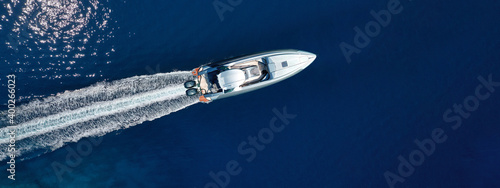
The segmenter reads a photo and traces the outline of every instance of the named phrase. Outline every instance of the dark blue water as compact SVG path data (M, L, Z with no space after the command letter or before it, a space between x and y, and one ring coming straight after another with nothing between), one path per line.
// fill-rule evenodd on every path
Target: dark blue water
M222 183L228 187L390 187L391 180L395 187L500 187L500 163L500 86L485 87L478 77L500 83L500 2L491 0L478 2L461 0L432 1L428 0L401 0L400 12L391 16L391 21L376 34L364 48L352 56L349 64L338 45L344 42L354 46L355 26L363 29L373 18L369 11L387 10L388 1L322 1L312 2L298 1L276 2L243 0L241 4L234 5L222 0L232 11L224 12L222 21L211 2L151 1L60 1L50 5L27 0L16 2L2 1L0 39L0 67L2 91L0 97L3 110L7 109L6 74L16 74L17 95L22 104L62 92L86 87L97 82L178 70L188 70L208 62L261 51L289 48L313 52L318 56L314 63L301 73L276 85L247 94L214 102L208 105L196 104L167 116L91 139L98 140L88 155L80 157L77 163L72 163L71 151L91 141L87 137L51 152L16 161L16 181L8 179L7 165L3 162L0 183L3 187L220 187ZM273 139L248 162L249 154L240 154L238 146L267 127L276 115L273 108L282 113L285 107L288 114L296 115L282 131L274 133ZM454 104L463 105L464 100L469 102L461 117L454 112L447 116L456 119L447 121L442 117L448 109L454 110ZM427 155L414 143L415 139L428 141L434 137L432 153ZM237 160L239 173L225 178L226 164ZM400 155L407 161L414 161L400 171ZM219 173L220 184L210 176L210 172ZM67 171L54 170L54 164L64 165ZM478 85L480 96L489 95L481 101L475 92ZM461 127L453 129L458 117ZM393 173L388 184L386 176ZM277 119L276 124L287 122Z

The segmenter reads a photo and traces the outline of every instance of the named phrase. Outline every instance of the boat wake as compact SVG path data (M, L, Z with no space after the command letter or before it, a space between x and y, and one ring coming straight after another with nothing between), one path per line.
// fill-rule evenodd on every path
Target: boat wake
M199 102L196 97L189 97L185 95L185 90L183 86L184 81L193 79L191 73L187 71L164 73L152 75L131 77L111 82L103 82L81 89L62 93L39 100L35 100L23 105L16 107L16 127L7 127L6 112L0 112L0 123L0 161L6 160L8 154L7 150L9 143L9 131L15 128L16 142L16 156L22 155L39 150L48 151L58 149L68 142L75 142L85 137L100 136L113 131L126 128L170 114Z

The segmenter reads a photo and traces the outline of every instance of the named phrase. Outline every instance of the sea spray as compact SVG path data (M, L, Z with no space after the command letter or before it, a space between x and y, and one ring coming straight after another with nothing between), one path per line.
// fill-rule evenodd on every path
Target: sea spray
M62 93L39 100L32 101L17 108L16 120L17 124L16 131L16 155L22 155L37 150L54 150L63 146L68 142L75 142L84 137L101 136L112 131L129 127L164 116L187 107L198 102L196 97L187 97L184 93L183 82L194 78L189 72L184 71L180 72L164 73L152 75L131 77L111 82L103 82L81 89ZM0 132L0 160L5 160L8 154L6 150L8 143L8 130L6 122L2 121ZM1 112L2 117L7 112Z

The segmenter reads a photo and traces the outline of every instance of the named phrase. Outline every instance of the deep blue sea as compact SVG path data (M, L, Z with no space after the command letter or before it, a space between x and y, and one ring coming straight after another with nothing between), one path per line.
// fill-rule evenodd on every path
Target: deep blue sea
M192 1L20 0L1 0L0 12L0 102L3 117L8 107L8 75L16 75L16 108L26 120L67 112L76 106L63 102L49 102L75 93L85 96L109 90L77 90L124 79L123 90L111 94L118 99L121 92L133 92L154 82L129 83L127 77L156 78L158 73L190 70L200 65L241 55L279 49L299 49L317 54L317 59L302 72L278 84L245 94L204 104L171 98L172 103L157 103L132 109L122 116L104 116L99 119L79 122L80 129L71 126L15 142L26 152L15 158L15 180L9 179L9 158L3 158L0 171L0 187L195 187L199 188L236 187L411 187L476 187L481 188L500 187L500 1L445 0L319 1L261 1L239 0ZM281 125L284 129L271 135L267 132L272 124ZM98 107L101 103L88 103L89 107ZM3 156L7 148L0 148Z

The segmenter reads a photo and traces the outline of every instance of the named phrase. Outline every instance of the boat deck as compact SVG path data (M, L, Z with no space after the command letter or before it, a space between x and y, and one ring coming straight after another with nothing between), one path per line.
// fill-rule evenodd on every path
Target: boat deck
M229 67L229 69L240 69L246 72L247 76L247 80L244 82L242 86L246 86L254 83L257 82L262 79L264 75L263 72L267 72L267 66L263 63L259 61L255 60L247 61L248 62L239 63ZM252 69L248 71L244 70L252 67L256 67L256 69Z
M267 66L263 63L257 60L252 60L240 63L230 66L226 67L229 69L239 69L243 71L245 71L247 78L243 84L240 86L246 86L260 81L266 74L262 74L266 72L267 72ZM202 94L206 94L215 93L219 92L220 88L217 87L217 84L212 84L210 78L207 77L212 77L208 74L203 74L205 75L200 75L199 82L199 86Z
M230 69L240 69L253 66L259 66L259 62L256 60L252 60L250 61L249 61L241 63L236 64L228 67Z

